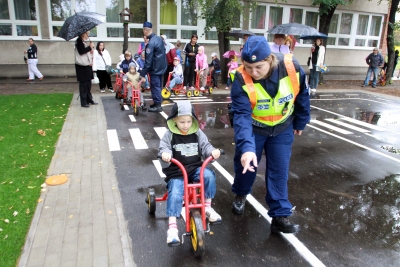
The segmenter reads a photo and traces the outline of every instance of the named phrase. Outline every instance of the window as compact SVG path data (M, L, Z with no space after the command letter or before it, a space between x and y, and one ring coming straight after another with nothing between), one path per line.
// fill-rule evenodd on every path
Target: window
M357 29L356 34L359 35L366 35L367 33L369 17L368 15L359 15L357 25Z
M347 34L349 35L351 33L351 29L353 14L346 13L342 13L340 27L340 34Z
M147 7L149 0L50 0L49 7L48 5L51 14L50 25L53 30L53 38L58 40L57 35L65 20L76 12L86 11L95 12L106 15L106 22L97 26L90 31L90 37L98 37L103 40L106 38L113 38L122 39L124 34L123 25L121 22L120 14L127 6L133 14L132 19L132 23L128 24L129 29L128 33L130 38L137 38L142 40L143 36L143 32L142 28L143 22L147 20Z
M290 11L289 19L289 23L297 23L301 24L302 22L303 13L303 9L301 9L291 8Z
M197 5L196 1L184 0L159 0L160 8L160 21L160 34L165 34L168 39L185 39L189 40L193 34L199 35L200 30L204 28L203 24L200 25L198 19L199 14Z
M26 39L25 36L39 36L38 21L37 17L38 17L36 10L37 0L0 0L0 18L2 21L0 24L0 36L23 37L20 39Z
M251 28L254 29L265 29L265 22L266 10L266 6L262 5L258 5L255 10L254 9L251 15L252 16L251 23Z
M376 36L378 37L379 35L382 23L382 16L372 16L372 22L369 34L371 36Z
M282 24L283 8L281 7L275 7L271 6L269 11L268 28L269 29L270 29L276 25ZM270 42L274 41L273 40L273 36L272 34L268 34L268 36L267 40Z

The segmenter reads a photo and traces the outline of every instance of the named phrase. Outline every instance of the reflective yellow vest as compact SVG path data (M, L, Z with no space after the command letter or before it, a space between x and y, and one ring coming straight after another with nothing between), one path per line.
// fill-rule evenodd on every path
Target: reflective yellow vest
M291 54L284 54L284 63L288 74L289 75L280 79L278 86L279 89L276 96L273 99L259 83L254 84L252 78L244 69L243 65L238 68L233 72L231 74L232 81L234 80L235 72L239 72L243 76L244 83L242 87L249 97L252 109L252 117L254 121L269 126L274 126L283 122L293 113L294 107L294 102L300 90L299 81L299 72L296 73Z

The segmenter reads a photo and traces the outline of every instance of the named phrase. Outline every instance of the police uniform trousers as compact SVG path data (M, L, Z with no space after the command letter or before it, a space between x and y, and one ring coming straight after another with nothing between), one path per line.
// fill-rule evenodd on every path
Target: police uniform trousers
M254 134L258 164L258 166L261 159L263 150L265 150L266 162L265 184L267 192L265 198L266 202L269 207L268 215L271 217L291 216L292 205L288 199L288 188L287 184L292 146L294 139L293 124L289 124L291 125L283 132L275 136L266 136ZM233 193L243 196L251 193L252 187L255 180L257 171L253 172L248 171L244 174L242 174L243 168L240 161L242 153L236 149L234 159L234 168L235 176L232 188Z

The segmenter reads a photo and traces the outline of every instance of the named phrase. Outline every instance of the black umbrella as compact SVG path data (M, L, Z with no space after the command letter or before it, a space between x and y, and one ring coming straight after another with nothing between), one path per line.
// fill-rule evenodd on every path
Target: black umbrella
M59 32L57 36L62 38L68 41L90 30L100 24L104 23L106 16L98 13L93 12L89 12L83 11L84 12L79 12L72 16L67 18Z
M244 35L251 35L249 36L256 35L252 32L247 30L231 30L233 31L229 32L229 36L232 36L240 38L244 38Z
M307 40L313 40L319 38L323 39L327 39L329 37L326 34L320 33L316 35L304 35L300 36L300 39Z
M271 34L278 34L297 35L315 35L319 34L318 30L310 26L305 25L296 23L289 23L285 24L277 25L268 30L267 32Z

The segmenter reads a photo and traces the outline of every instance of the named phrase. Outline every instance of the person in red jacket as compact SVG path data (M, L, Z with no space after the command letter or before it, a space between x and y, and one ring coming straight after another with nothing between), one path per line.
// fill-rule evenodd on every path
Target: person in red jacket
M162 38L164 43L167 61L168 68L164 74L164 80L163 84L165 88L165 86L168 78L169 72L173 71L174 67L173 63L173 59L177 56L176 51L176 49L174 45L167 41L167 36L165 35L161 35L161 39Z

